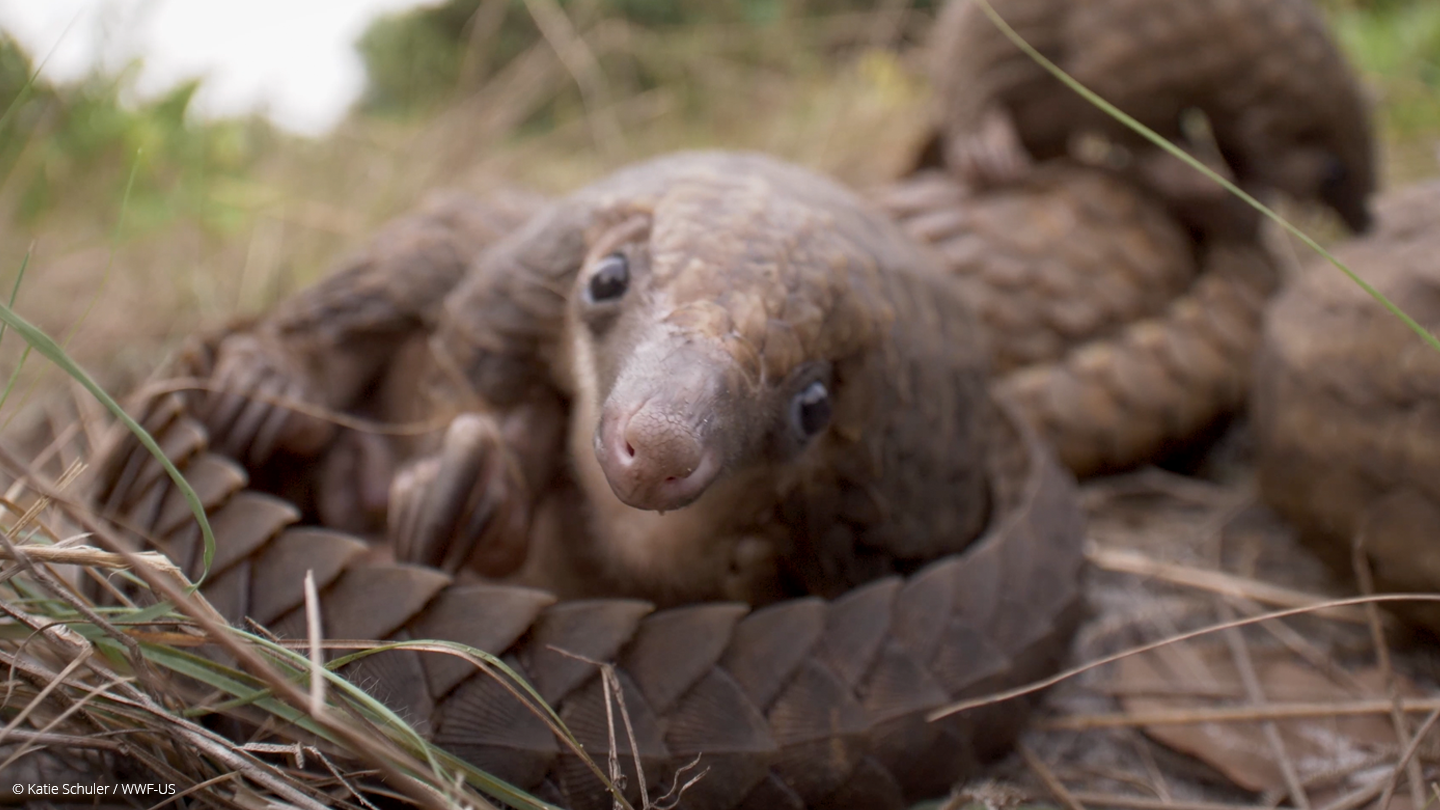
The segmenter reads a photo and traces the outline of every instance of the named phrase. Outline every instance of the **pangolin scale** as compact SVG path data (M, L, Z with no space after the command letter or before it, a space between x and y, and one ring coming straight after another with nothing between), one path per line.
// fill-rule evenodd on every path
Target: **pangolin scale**
M935 249L945 269L963 285L990 337L995 393L1015 405L1077 476L1123 469L1181 447L1205 427L1243 405L1248 387L1248 365L1258 345L1262 310L1279 279L1269 252L1246 230L1221 230L1197 237L1169 212L1173 201L1106 171L1061 159L1041 165L1010 186L974 191L944 172L930 169L873 192L873 199L911 236Z

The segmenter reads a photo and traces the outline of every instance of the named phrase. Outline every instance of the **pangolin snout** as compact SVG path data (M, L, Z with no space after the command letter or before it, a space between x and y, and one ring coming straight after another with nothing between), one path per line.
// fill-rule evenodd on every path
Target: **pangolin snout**
M671 384L664 393L642 397L611 396L604 406L595 436L597 460L615 495L624 503L634 508L659 511L678 509L696 500L718 476L721 465L720 453L708 440L705 429L711 421L703 416L711 398L689 386Z

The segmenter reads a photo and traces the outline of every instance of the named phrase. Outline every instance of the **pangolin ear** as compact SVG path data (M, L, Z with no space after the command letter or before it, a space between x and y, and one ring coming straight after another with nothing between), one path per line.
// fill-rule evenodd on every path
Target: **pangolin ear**
M567 300L587 252L587 235L593 221L593 205L566 199L546 208L518 230L477 256L463 281L446 298L431 344L440 362L465 378L477 394L500 408L531 397L537 388L554 387L549 366L563 329Z

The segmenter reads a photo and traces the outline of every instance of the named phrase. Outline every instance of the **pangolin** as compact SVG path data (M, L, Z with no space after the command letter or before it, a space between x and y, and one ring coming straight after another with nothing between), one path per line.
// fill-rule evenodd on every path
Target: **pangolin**
M1304 537L1344 574L1353 571L1352 548L1361 542L1378 588L1397 591L1440 592L1440 387L1440 351L1435 350L1346 276L1323 260L1315 260L1282 292L1267 315L1251 403L1256 440L1259 490L1265 501L1297 525ZM1440 184L1433 181L1386 194L1380 202L1375 233L1335 248L1334 254L1433 334L1440 326ZM1402 613L1440 632L1440 609L1429 603L1404 604Z
M1184 227L1173 206L1199 200L1189 210L1227 211L1208 188L1187 188L1172 180L1166 197L1110 171L1059 158L1037 167L1010 185L983 189L969 188L944 171L927 170L875 191L872 196L911 236L934 247L975 305L990 336L996 395L1013 403L1053 447L1066 466L1079 475L1122 469L1178 449L1208 425L1243 404L1264 305L1277 282L1276 268L1250 222L1214 220L1204 233Z
M298 585L307 567L318 572L328 637L451 637L503 655L533 682L596 757L609 751L602 686L594 668L549 647L617 661L650 786L663 785L698 753L711 772L685 795L684 807L896 806L940 792L1014 738L1024 705L1008 703L928 724L923 714L951 699L1030 679L1053 669L1078 618L1082 528L1070 481L1023 422L987 393L987 349L959 283L882 215L827 179L755 154L691 153L643 162L556 202L483 251L437 311L424 372L401 374L442 392L428 402L469 409L451 422L442 442L397 478L391 530L401 559L470 565L458 581L434 568L376 560L361 542L330 529L285 528L301 515L295 505L247 490L241 467L203 449L211 430L241 427L292 452L321 445L310 419L256 400L243 419L196 420L194 400L171 394L151 399L143 415L173 456L185 459L212 510L221 546L204 591L230 619L248 616L283 634L302 628ZM356 674L448 748L518 785L574 808L609 805L594 778L495 683L446 657L388 652ZM193 571L198 567L197 535L175 494L129 442L102 463L98 500ZM262 365L247 393L293 389L282 376L302 363L284 356ZM341 346L391 322L384 298L333 301L375 315ZM498 576L520 565L514 578L555 592L473 581L474 570Z
M1203 154L1206 145L1186 129L1186 111L1203 112L1221 157L1240 185L1255 194L1277 189L1303 200L1318 200L1335 211L1351 229L1363 232L1371 221L1367 201L1376 181L1369 111L1360 86L1310 0L1208 0L1178 3L1165 0L991 0L990 5L1029 43L1078 81L1161 135ZM936 87L936 135L929 156L981 185L1014 179L1027 163L1068 154L1081 134L1094 133L1144 152L1150 148L1131 131L1061 83L1016 46L992 23L976 0L950 0L938 18L931 42L932 73Z

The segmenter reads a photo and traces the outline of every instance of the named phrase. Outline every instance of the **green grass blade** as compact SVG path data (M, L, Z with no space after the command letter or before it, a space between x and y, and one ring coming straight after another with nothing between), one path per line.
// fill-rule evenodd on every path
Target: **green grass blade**
M175 466L165 455L152 436L143 428L51 338L43 331L23 318L7 305L0 305L0 320L14 330L33 348L81 384L119 420L123 423L140 442L160 463L184 496L200 527L203 540L203 558L204 570L197 586L208 572L215 552L215 538L198 495Z
M21 373L28 358L32 347L28 345L22 350L20 358L7 381L4 389L0 393L0 407L3 407L18 380Z
M0 409L3 407L15 385L29 355L31 346L27 345L22 351L19 361L8 379L4 388L0 393ZM33 250L33 245L27 250L20 267L8 301L8 306L13 309L18 298L18 293L29 263ZM3 346L3 340L9 325L0 321L0 346Z
M33 252L33 243L27 250L17 274L7 305L13 309L18 298L18 293ZM7 328L6 324L0 322L0 345L3 345L3 341ZM0 402L4 402L1 398Z

